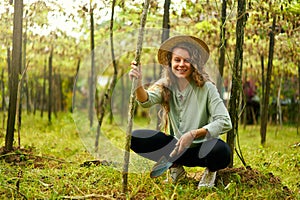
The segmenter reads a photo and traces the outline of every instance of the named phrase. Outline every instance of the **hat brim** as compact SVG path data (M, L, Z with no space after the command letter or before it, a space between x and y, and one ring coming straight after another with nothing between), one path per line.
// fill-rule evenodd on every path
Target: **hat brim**
M168 53L171 52L174 47L181 43L187 43L191 44L196 48L198 49L200 53L201 59L199 64L204 65L207 61L209 57L210 52L208 47L206 43L200 39L193 36L183 35L185 36L175 36L168 39L164 42L161 45L158 51L158 55L157 53L159 63L164 66L168 66L169 65L167 57Z

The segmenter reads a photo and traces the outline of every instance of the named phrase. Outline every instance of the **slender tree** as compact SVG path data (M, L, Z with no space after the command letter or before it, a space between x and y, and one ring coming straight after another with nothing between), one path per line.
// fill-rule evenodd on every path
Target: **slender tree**
M117 64L115 56L114 47L113 33L114 21L114 13L115 8L116 0L113 0L112 2L112 6L110 24L110 40L111 54L114 71L113 77L109 85L102 96L100 102L99 108L98 123L98 127L96 136L95 147L95 151L97 152L98 150L99 140L101 128L105 113L105 106L107 106L107 101L111 99L113 90L116 84L117 80L118 71L117 68ZM110 118L110 122L112 122L113 112L112 114L112 109L110 109L110 115L109 113Z
M110 23L110 44L111 54L113 66L114 71L113 76L113 78L109 87L108 92L108 99L110 100L112 96L112 93L117 81L118 72L116 58L115 59L114 44L113 33L114 21L114 17L116 0L113 0L112 5L112 11ZM110 124L112 121L113 114L112 113L112 109L110 109Z
M43 80L42 91L40 101L40 107L41 111L40 115L42 119L43 118L44 108L45 110L46 96L46 81L47 77L46 73L47 69L47 59L44 60L43 75ZM39 85L38 83L37 81L37 85ZM37 90L38 92L38 89Z
M297 119L296 124L297 122L297 134L299 134L300 117L300 112L299 114L300 110L300 61L298 61L298 106Z
M95 85L95 51L94 53L95 48L94 29L94 9L92 5L92 1L90 1L90 11L89 9L90 17L90 42L91 60L91 70L89 76L90 83L89 86L89 113L90 127L92 127L93 123L94 111Z
M265 85L264 97L262 103L261 122L260 132L261 138L261 144L264 145L265 145L266 140L266 136L268 119L268 111L270 91L271 78L273 65L273 58L275 41L275 37L276 19L276 15L274 14L273 16L272 29L271 29L269 37L270 37L269 47L269 51L268 62L266 78Z
M162 43L169 38L170 34L170 10L171 0L165 0L164 5L163 23L162 28L162 36L161 41ZM158 106L156 107L157 111L157 118L156 129L159 130L160 130L161 118L159 110L160 110L160 106ZM156 69L157 65L155 65L153 69L154 73L155 76L156 74ZM161 69L162 69L160 66L159 71L160 71L159 74L161 73ZM152 63L155 63L155 59L154 62Z
M229 105L229 112L232 122L233 129L228 132L227 137L227 142L232 150L231 157L231 161L229 167L233 167L233 158L235 147L235 138L238 133L239 113L240 102L241 90L241 84L243 57L244 32L244 29L246 21L246 0L239 0L237 10L238 16L237 14L236 33L236 44L234 60L232 71L232 85L230 98Z
M5 146L4 150L8 152L13 150L14 133L15 127L16 112L17 102L17 96L19 77L18 78L19 73L22 63L22 33L23 11L23 0L18 0L14 2L14 14L13 37L13 41L12 60L12 64L10 78L10 93L8 115L7 127L5 141Z
M75 83L77 82L79 70L80 68L81 60L79 57L77 63L76 72L74 78L74 79L73 83L74 81L73 91L72 100L71 113L75 112L74 111L74 108L76 100L76 94L77 90L76 85Z
M52 106L53 90L52 83L53 83L52 79L53 79L52 75L53 67L52 63L53 59L53 47L51 47L49 58L48 65L49 69L48 76L48 123L51 124L52 122L51 115L52 117Z
M162 43L163 42L167 39L169 38L170 28L170 16L169 16L171 0L165 0L164 5L163 23L162 39Z
M137 81L135 78L132 83L128 113L128 121L126 133L126 139L125 148L124 161L122 177L123 182L122 184L124 193L127 193L128 189L128 171L130 154L131 136L133 122L133 118L135 107L135 90L137 86ZM138 38L135 56L135 60L138 65L140 65L140 58L142 50L144 32L144 28L146 23L148 8L149 8L150 0L145 0L140 24L140 28Z
M219 50L220 54L219 59L219 72L221 77L223 77L223 74L225 62L225 58L226 42L226 36L225 38L226 30L225 24L226 18L226 14L227 0L223 0L222 3L221 19L220 34L220 43ZM222 94L221 87L222 84L220 79L218 79L218 81L217 85L220 92L220 94Z

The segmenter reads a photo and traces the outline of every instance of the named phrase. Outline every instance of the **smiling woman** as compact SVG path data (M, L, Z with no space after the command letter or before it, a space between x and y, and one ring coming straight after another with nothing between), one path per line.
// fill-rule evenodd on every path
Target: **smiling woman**
M185 89L188 84L189 81L191 81L191 73L193 72L192 67L190 61L190 59L189 52L183 48L177 47L173 49L173 55L171 61L172 71L174 75L179 79L177 80L183 82L178 84L181 88L178 89L181 90L181 91Z
M138 82L136 92L137 100L141 106L147 108L157 104L161 104L163 108L163 123L164 132L153 130L142 129L133 131L131 145L131 149L141 156L157 162L152 173L153 177L157 177L170 167L170 175L174 183L185 177L186 173L183 166L196 167L198 166L206 168L197 188L214 186L217 170L225 168L229 164L231 151L228 145L218 137L224 133L231 129L231 121L227 110L218 92L216 87L210 80L207 73L205 72L204 67L209 57L209 49L205 42L198 38L191 36L179 35L166 40L160 47L158 51L158 61L163 67L163 76L146 91L142 84L142 73L136 62L131 63L132 70L129 73L130 78L136 78Z

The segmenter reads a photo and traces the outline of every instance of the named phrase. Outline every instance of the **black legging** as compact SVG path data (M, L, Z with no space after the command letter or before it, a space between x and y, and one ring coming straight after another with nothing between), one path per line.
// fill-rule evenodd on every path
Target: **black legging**
M199 144L199 145L189 148L184 152L180 155L170 159L174 164L178 164L190 167L200 166L201 167L207 167L211 171L216 171L223 168L227 167L230 162L230 157L231 151L229 145L220 139L212 139ZM144 130L136 130L132 132L131 149L138 154L144 157L157 162L162 156L168 156L174 148L176 143L177 143L177 139L170 135L166 135L165 133L153 130L142 129Z

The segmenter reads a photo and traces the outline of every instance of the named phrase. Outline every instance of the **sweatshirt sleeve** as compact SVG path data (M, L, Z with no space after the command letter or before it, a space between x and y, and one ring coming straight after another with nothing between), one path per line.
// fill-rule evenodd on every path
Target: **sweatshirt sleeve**
M155 84L154 85L150 87L147 91L148 97L147 101L143 102L141 102L137 101L139 105L140 105L145 108L148 108L156 104L162 103L161 102L162 99L161 94L161 87L159 85Z
M208 88L208 95L207 106L210 117L209 119L209 123L203 127L203 128L207 129L211 137L217 137L221 134L223 134L227 132L231 129L232 129L232 125L229 113L223 101L220 97L219 93L217 90L216 86L211 83L205 83Z

